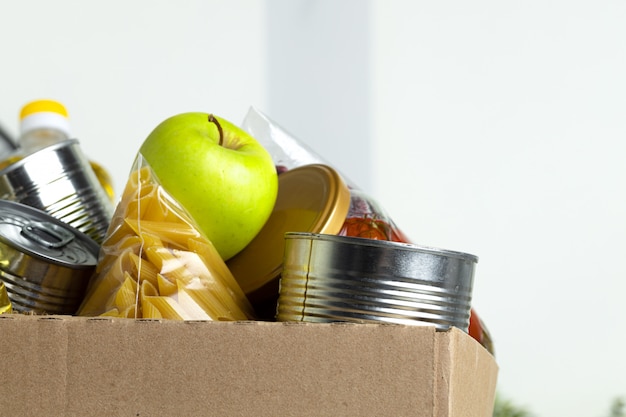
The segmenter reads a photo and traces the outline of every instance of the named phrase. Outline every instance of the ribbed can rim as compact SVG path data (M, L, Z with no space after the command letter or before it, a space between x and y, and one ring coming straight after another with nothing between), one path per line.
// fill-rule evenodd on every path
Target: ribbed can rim
M479 259L478 256L469 253L429 246L410 243L396 242L356 237L314 233L290 232L285 234L285 239L299 239L314 240L341 243L362 246L386 248L398 250L406 250L463 259L472 262L477 263Z

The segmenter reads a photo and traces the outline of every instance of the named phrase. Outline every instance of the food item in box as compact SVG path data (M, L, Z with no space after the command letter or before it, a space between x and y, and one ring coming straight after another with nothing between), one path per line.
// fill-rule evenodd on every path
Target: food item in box
M54 100L44 99L37 99L29 102L23 106L20 112L20 135L17 139L18 151L11 156L15 160L48 146L68 140L74 137L71 130L68 112L64 104ZM90 159L89 163L99 182L112 204L114 203L115 194L110 173L100 164Z
M495 356L495 350L493 340L489 331L485 324L476 312L476 311L473 307L470 312L470 318L468 331L469 335L473 337L477 341L488 351Z
M99 261L84 301L79 310L78 315L89 316L99 315L133 318L160 318L178 320L246 320L254 317L254 312L249 302L210 240L201 233L189 215L179 203L169 195L140 153L114 215L108 234L101 248Z
M12 307L11 302L8 296L4 283L0 280L0 314L7 313L11 313L12 311Z
M373 198L361 190L353 188L350 190L351 196L351 202L349 211L344 222L343 226L338 235L342 236L357 237L406 243L410 243L409 239L404 234L396 225L390 217Z
M0 280L4 285L13 310L21 313L38 314L74 314L82 301L90 278L96 266L99 246L93 239L78 230L42 211L27 205L7 200L0 200Z
M383 322L410 325L433 325L439 330L446 330L453 326L468 331L474 274L477 257L470 254L425 246L363 238L309 233L287 233L284 260L276 319L281 321L332 322L340 321L363 323Z
M329 165L328 162L304 143L286 131L264 114L252 107L243 122L243 128L255 137L268 151L271 155L279 175L294 168L315 164ZM351 201L349 210L342 228L338 233L339 235L409 243L408 237L398 228L389 215L375 199L357 186L343 174L341 174L342 179L349 188ZM336 167L332 168L339 171Z
M260 319L273 320L276 312L279 282L283 262L285 243L285 232L310 232L336 234L341 228L350 205L350 192L338 172L329 166L322 164L310 164L289 170L279 175L279 188L277 200L271 216L259 233L248 246L226 263L255 309Z
M86 234L99 243L104 239L114 207L112 202L99 182L82 150L79 142L75 139L69 139L35 151L27 155L15 154L9 158L12 162L0 170L0 199L18 202L39 209ZM12 160L15 155L19 155L19 160Z
M186 209L199 228L212 242L224 260L229 259L244 248L261 229L271 213L277 194L277 176L271 157L264 147L245 131L223 119L211 114L195 112L175 115L160 123L149 135L141 146L140 152L151 167L168 193Z
M243 122L243 128L250 133L268 149L276 166L279 176L286 172L295 168L315 164L328 164L325 160L304 143L292 135L260 111L254 108L250 108ZM341 236L356 237L397 242L412 243L410 239L403 233L379 203L344 176L341 176L350 189L350 206L343 225L337 234ZM472 308L471 313L474 325L469 327L469 333L487 349L493 352L493 346L490 335L485 326L479 326L476 312Z

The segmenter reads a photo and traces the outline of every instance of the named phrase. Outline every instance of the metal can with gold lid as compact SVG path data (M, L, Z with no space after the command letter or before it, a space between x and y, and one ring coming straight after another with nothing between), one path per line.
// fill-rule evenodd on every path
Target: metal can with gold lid
M272 214L260 232L242 252L227 261L227 265L254 307L261 319L273 320L276 313L276 305L278 297L278 283L282 269L285 241L284 237L286 232L306 232L335 234L340 231L350 206L350 191L337 171L325 164L309 164L281 173L278 177L279 182L277 199Z
M0 200L0 279L5 286L14 311L40 314L74 314L82 301L89 281L97 263L99 247L91 238L61 221L35 208L14 202Z

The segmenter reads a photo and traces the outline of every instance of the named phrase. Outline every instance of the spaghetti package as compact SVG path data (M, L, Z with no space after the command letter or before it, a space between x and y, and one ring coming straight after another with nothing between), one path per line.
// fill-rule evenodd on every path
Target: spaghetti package
M82 316L111 316L116 317L185 320L246 320L254 318L253 308L231 273L211 242L194 226L194 222L179 203L173 199L163 187L140 153L136 160L100 250L99 261L78 314Z

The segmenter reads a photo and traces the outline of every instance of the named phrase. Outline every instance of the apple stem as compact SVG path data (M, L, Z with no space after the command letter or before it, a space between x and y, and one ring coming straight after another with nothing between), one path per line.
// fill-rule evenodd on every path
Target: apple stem
M215 124L218 130L219 134L219 145L222 146L223 142L223 130L218 120L212 115L214 114L209 114L208 119L209 122Z

